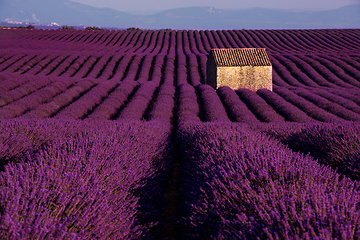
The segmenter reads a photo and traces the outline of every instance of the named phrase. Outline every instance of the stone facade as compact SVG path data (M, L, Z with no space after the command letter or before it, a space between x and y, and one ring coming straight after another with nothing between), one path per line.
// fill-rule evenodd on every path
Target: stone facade
M255 91L262 88L272 90L272 66L265 50L266 49L215 49L210 52L207 64L207 83L216 89L222 86L228 86L233 89L246 88Z

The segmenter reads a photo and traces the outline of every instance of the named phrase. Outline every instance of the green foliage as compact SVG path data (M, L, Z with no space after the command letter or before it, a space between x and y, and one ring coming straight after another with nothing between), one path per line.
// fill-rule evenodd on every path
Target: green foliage
M92 27L86 27L85 30L103 30L101 28L94 26Z
M67 30L75 30L75 28L76 27L72 26L65 25L60 28L58 29Z
M5 28L6 30L6 28L21 29L35 29L35 26L31 25L29 25L25 27L25 26L12 27L0 26L0 28Z
M133 27L129 27L129 28L126 29L128 30L141 30L143 29Z
M143 29L132 27L130 27L125 30L140 30L145 31L145 30L149 31L152 29ZM172 29L168 28L164 28L159 30L169 31L167 30L172 31Z

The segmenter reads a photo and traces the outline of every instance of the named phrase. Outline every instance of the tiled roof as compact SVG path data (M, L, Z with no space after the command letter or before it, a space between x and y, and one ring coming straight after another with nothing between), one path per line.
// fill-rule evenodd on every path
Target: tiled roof
M231 48L229 49L211 49L209 56L215 59L216 66L271 66L271 63L265 48Z

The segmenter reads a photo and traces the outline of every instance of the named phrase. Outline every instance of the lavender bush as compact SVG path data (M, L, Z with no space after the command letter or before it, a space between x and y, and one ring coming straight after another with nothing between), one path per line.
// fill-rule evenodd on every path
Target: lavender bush
M112 79L113 80L104 81L100 83L82 96L76 101L60 111L54 117L59 119L64 118L81 119L86 117L90 112L92 112L95 107L100 104L105 97L109 95L107 94L118 86L119 82L118 80Z
M140 86L136 91L134 95L127 105L120 112L117 118L117 120L131 119L134 120L142 120L144 116L145 112L148 107L153 96L158 86L155 82L149 81Z
M200 102L201 107L202 105L202 113L204 121L229 121L229 119L220 99L217 95L215 90L209 85L199 85L196 89L199 94Z
M253 113L249 110L244 102L243 103L233 89L227 86L222 86L216 90L218 95L220 98L225 107L229 117L231 121L238 122L249 123L253 123L260 122Z
M6 165L4 171L0 173L0 203L2 211L0 225L0 237L8 239L34 239L55 238L78 239L103 239L107 238L124 239L137 239L148 236L150 228L158 222L144 222L142 215L155 219L160 217L160 213L152 212L139 214L142 208L153 209L152 207L139 205L147 203L145 199L153 195L152 188L146 188L147 182L154 178L165 165L160 161L167 153L170 125L154 121L146 123L136 122L129 123L97 122L67 122L51 120L32 122L34 129L44 128L48 135L53 137L52 141L35 153L27 154L17 161ZM27 121L12 121L13 128L8 128L8 132L27 127ZM55 131L69 134L62 138L56 138L59 134L51 135Z
M317 106L311 102L299 96L290 90L285 88L276 87L275 86L274 91L276 93L286 100L300 109L308 115L314 119L317 120L324 122L343 122L344 120L332 114Z
M178 139L181 144L183 166L182 171L181 184L183 204L180 209L182 214L181 227L181 236L190 239L277 239L351 239L359 236L359 187L357 183L339 175L327 167L321 165L308 156L304 156L293 152L275 140L250 130L248 126L241 124L208 123L200 124L184 125L178 132Z
M275 110L281 115L285 118L286 121L301 122L308 122L315 121L298 108L285 100L274 92L271 91L267 89L258 89L257 94L261 97Z
M37 78L33 76L32 75L32 79L14 89L4 92L0 94L0 107L8 104L25 96L35 91L48 85L56 80L57 80L57 78L51 77L45 77Z
M189 121L189 122L193 121L197 122L201 121L200 118L200 108L198 103L197 98L196 92L194 87L187 83L180 85L177 89L178 93L178 97L177 101L178 103L177 116L177 120L178 124L183 124Z
M353 179L360 181L360 168L359 164L360 160L360 125L356 123L344 123L342 124L318 124L304 128L291 134L285 142L291 149L307 154L308 153L317 159L322 163L331 167Z
M242 88L237 90L236 91L236 92L240 98L247 106L256 116L260 121L265 122L281 121L285 121L284 117L283 117L275 112L273 108L268 105L261 97L254 92L248 89Z

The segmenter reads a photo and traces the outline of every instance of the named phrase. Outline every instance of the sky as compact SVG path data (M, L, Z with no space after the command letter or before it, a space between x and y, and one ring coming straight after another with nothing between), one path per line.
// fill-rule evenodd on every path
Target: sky
M256 7L299 10L324 10L333 9L352 4L360 4L360 0L100 0L71 0L73 1L97 7L112 8L119 11L141 14L150 14L169 9L176 8L196 6L210 6L222 9L240 9Z

